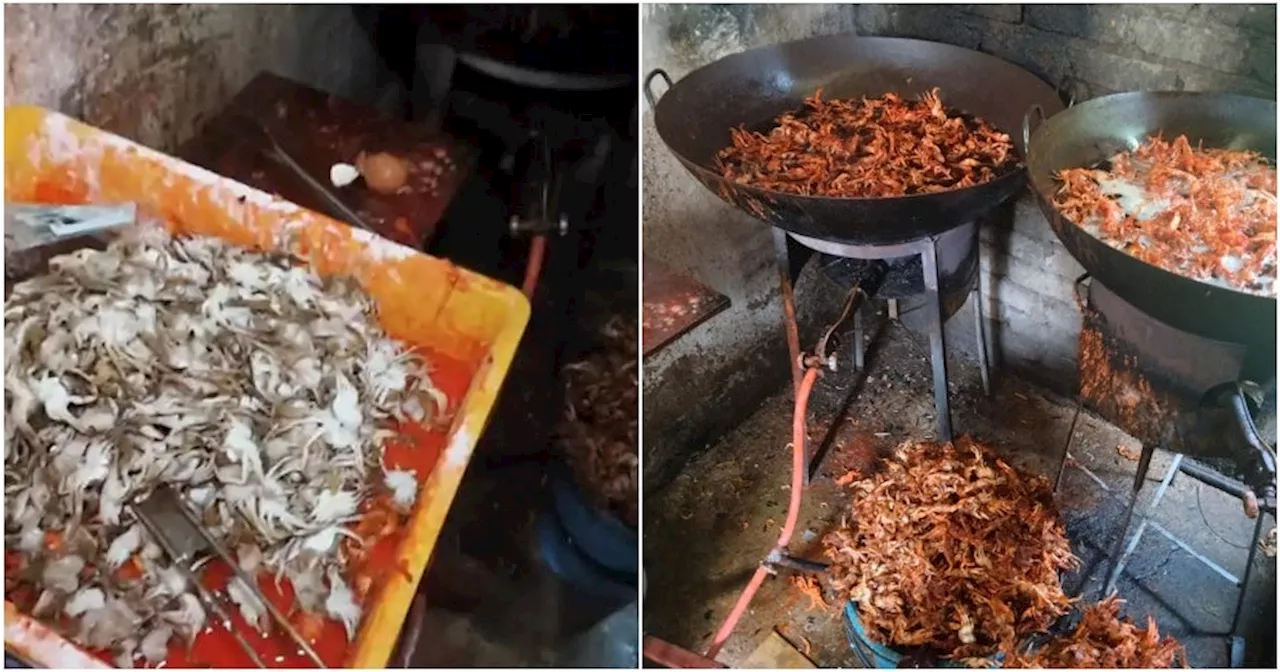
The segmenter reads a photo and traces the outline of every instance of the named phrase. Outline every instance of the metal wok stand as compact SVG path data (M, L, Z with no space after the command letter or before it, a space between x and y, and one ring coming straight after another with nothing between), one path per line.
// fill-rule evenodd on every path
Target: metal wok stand
M1113 490L1088 468L1077 463L1076 468L1086 475L1112 499L1125 503L1126 509L1121 530L1109 553L1110 565L1100 595L1111 595L1125 566L1148 529L1156 531L1193 558L1234 585L1239 591L1230 628L1225 632L1203 634L1228 638L1229 667L1236 668L1243 667L1245 639L1239 630L1245 600L1267 514L1276 515L1275 499L1268 503L1262 503L1255 521L1247 562L1243 576L1239 577L1196 550L1186 542L1152 519L1176 474L1180 472L1186 473L1200 466L1188 463L1182 454L1175 454L1150 503L1142 513L1137 515L1139 522L1133 534L1129 536L1136 510L1137 500L1150 469L1156 446L1143 444L1132 487L1127 498ZM1070 456L1069 449L1081 408L1078 404L1062 455L1055 492ZM1228 494L1238 495L1238 491L1210 481L1211 477L1197 480ZM1241 490L1246 486L1236 484Z
M891 245L858 245L834 242L788 232L775 226L772 231L783 302L784 318L794 386L797 390L803 373L800 364L801 352L794 287L805 264L814 251L834 256L862 260L889 260L915 256L919 257L923 271L925 306L928 326L938 441L950 441L952 437L941 284L942 266L939 260L958 266L966 259L944 259L949 251L958 249L977 255L977 221L958 226L937 235ZM969 297L975 305L975 334L984 392L990 395L990 379L979 278L975 278ZM863 370L865 351L860 307L854 315L853 357L856 370ZM816 464L806 470L812 474Z
M1115 491L1083 464L1074 461L1074 466L1093 481L1108 497L1125 505L1125 511L1119 533L1107 556L1111 561L1099 596L1105 597L1113 593L1120 576L1148 529L1154 530L1197 561L1234 585L1239 590L1230 628L1224 632L1202 634L1227 638L1229 667L1243 667L1246 640L1240 632L1242 613L1267 514L1275 518L1277 509L1274 461L1270 465L1270 483L1262 488L1261 498L1257 497L1252 488L1189 458L1184 454L1173 452L1173 457L1150 502L1143 512L1137 513L1137 502L1147 478L1157 445L1151 442L1143 442L1130 492L1127 498ZM1182 473L1212 488L1244 501L1246 513L1255 520L1243 576L1239 577L1198 551L1153 519L1177 473ZM1242 392L1228 394L1231 409L1239 429L1249 444L1264 454L1268 449L1255 424ZM1063 447L1054 483L1054 493L1058 493L1070 455L1070 449L1084 404L1084 395L1077 395L1077 402ZM1077 280L1077 299L1088 304L1087 292L1081 292L1082 283L1091 278L1086 274ZM1130 534L1136 516L1138 520L1136 529ZM1086 589L1082 582L1080 594Z

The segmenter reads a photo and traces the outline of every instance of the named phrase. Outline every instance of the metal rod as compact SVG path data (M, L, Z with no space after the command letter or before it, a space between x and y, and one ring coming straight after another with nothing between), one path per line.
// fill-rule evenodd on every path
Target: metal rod
M399 647L399 667L404 668L411 667L412 660L422 634L423 626L426 619L426 605L424 595L420 592L414 596Z
M1254 470L1250 483L1264 501L1273 507L1276 493L1276 478L1277 466L1274 450L1261 435L1256 426L1242 390L1237 386L1237 393L1231 397L1232 410L1248 444L1254 449L1259 465Z
M849 291L843 311L835 321L828 326L816 345L812 357L806 356L809 361L806 366L826 367L829 362L834 368L838 359L835 354L828 351L831 338L852 313L856 323L861 313L863 302L869 295L861 280L855 282ZM808 450L808 439L806 434L804 483L807 487L816 471L819 463L825 454L825 448L819 447L811 456ZM883 280L883 275L866 279L874 288Z
M859 306L853 317L853 349L854 367L856 371L863 371L865 364L864 323L862 306Z
M977 353L981 374L984 393L988 397L992 394L990 376L990 370L985 333L984 314L982 306L981 278L979 272L979 277L972 292L972 296L974 303L975 325Z
M1254 529L1244 575L1239 584L1239 591L1233 619L1230 631L1232 635L1237 635L1248 587L1249 578L1251 577L1254 561L1259 548L1265 516L1259 515L1255 521Z
M327 187L322 184L292 157L275 136L265 125L257 124L269 145L267 155L283 165L303 181L323 200L344 219L352 225L373 232L372 227L354 210Z
M1159 533L1182 550L1233 584L1238 586L1242 581L1232 573L1197 551L1156 521L1151 521L1149 527ZM1123 504L1124 498L1111 489L1103 480L1082 464L1076 463L1075 467L1096 483L1108 498Z
M929 330L930 350L938 431L937 440L944 442L952 440L952 429L949 408L949 402L945 340L939 285L936 242L933 238L922 240L918 249L922 261L926 300L926 308Z
M1069 451L1076 427L1083 408L1083 396L1078 396L1074 413L1070 424L1068 430L1057 472L1054 482L1054 492L1058 493L1066 467L1069 455Z
M1102 593L1104 598L1110 594L1119 576L1121 554L1133 517L1138 497L1150 466L1151 459L1154 453L1154 447L1144 444L1126 509L1124 520L1110 554L1112 565L1107 575Z
M1104 588L1103 595L1108 595L1114 588L1114 584L1123 570L1129 558L1136 549L1147 528L1150 521L1178 470L1184 456L1181 454L1177 454L1162 480L1151 502L1142 516L1137 529L1132 536L1120 557L1116 560L1107 584Z
M175 497L174 501L178 503L178 508L219 557L229 566L235 576L262 602L265 609L276 623L317 667L323 669L327 667L309 643L302 637L273 603L263 594L256 581L241 569L235 559L231 557L218 541L212 538L201 523L181 500Z
M220 624L236 641L240 647L257 667L266 668L265 662L241 634L231 627L231 617L222 606L221 602L204 586L189 564L193 559L178 552L167 535L156 526L148 515L143 514L137 507L131 504L129 508L148 531L150 535L170 558L173 564L183 573L185 578L194 586L199 600L220 619Z
M1243 497L1250 489L1242 483L1200 463L1193 460L1186 460L1180 466L1181 472L1192 478L1226 494L1239 498Z
M1245 638L1233 635L1228 635L1228 650L1229 659L1228 666L1233 669L1237 669L1243 667Z
M766 563L780 567L783 567L805 573L822 573L828 571L830 565L826 563L797 558L778 552L774 552L766 559Z
M800 358L801 354L793 284L791 278L787 233L782 229L775 227L772 229L775 249L776 262L780 279L780 286L783 303L784 318L793 384L793 393L798 393L802 376Z

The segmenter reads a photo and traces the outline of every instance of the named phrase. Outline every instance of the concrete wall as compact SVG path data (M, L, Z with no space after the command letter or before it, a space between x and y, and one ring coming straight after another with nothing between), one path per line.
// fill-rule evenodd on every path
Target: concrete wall
M5 5L5 104L30 103L55 109L161 150L171 150L188 137L259 71L267 69L337 94L361 98L372 95L378 65L374 51L345 6L337 5Z
M646 491L659 486L680 469L690 447L701 447L738 422L789 376L772 242L768 227L715 199L683 169L658 138L648 109L642 117L643 241L645 253L731 297L731 307L649 359L644 363L644 480ZM714 6L642 5L642 67L645 72L660 66L676 80L698 67L728 54L777 41L853 30L852 16L845 6ZM817 324L815 294L801 292L799 312ZM662 83L655 83L655 93L661 94Z
M705 6L657 5L644 7L644 70L662 66L676 79L724 55L762 45L811 36L844 33L924 38L986 51L1027 68L1055 86L1064 83L1077 100L1123 90L1148 89L1223 90L1275 98L1276 14L1275 5L867 5ZM674 472L686 454L741 420L764 395L786 379L784 345L769 229L722 203L693 181L662 144L647 110L644 121L644 252L691 274L734 299L733 307L645 363L646 488ZM1002 365L1068 392L1074 387L1074 357L1079 318L1072 303L1071 282L1082 271L1057 241L1029 194L984 228L982 281L992 349ZM948 342L961 352L973 351L971 305L948 323ZM819 317L800 308L802 324L817 329Z

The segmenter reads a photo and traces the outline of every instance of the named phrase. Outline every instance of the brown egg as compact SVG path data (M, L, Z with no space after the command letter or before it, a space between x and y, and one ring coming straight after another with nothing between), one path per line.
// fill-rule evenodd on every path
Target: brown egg
M403 159L387 153L379 153L367 154L362 152L356 159L356 165L368 186L375 191L385 194L392 194L405 185L408 177L408 165Z

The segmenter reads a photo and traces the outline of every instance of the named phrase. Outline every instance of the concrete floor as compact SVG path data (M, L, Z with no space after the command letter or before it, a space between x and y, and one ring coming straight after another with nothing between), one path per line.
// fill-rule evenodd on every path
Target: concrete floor
M756 566L775 541L785 515L789 488L792 396L788 386L768 397L752 417L704 451L668 486L644 492L644 560L649 583L644 608L645 632L699 652L704 650ZM868 465L905 438L931 438L935 430L926 340L887 320L871 341L866 376L846 370L822 377L811 400L810 439L830 447L805 495L800 525L790 548L799 557L821 559L820 537L838 523L847 502L832 478ZM1200 633L1227 631L1238 592L1234 586L1149 529L1117 586L1131 616L1154 615L1161 630L1185 643L1192 667L1222 667L1228 662L1225 639ZM1075 406L1013 377L997 375L992 398L984 398L976 365L953 357L950 366L952 418L956 433L969 433L991 444L1016 466L1053 476ZM858 667L843 630L840 606L828 591L826 607L813 604L785 579L768 579L718 659L731 666L741 663L773 628L820 667ZM1252 526L1238 502L1185 477L1176 478L1154 519L1239 577L1243 572ZM1123 509L1080 469L1068 466L1059 495L1073 549L1083 560L1083 568L1065 579L1069 593L1087 585L1086 599L1095 600L1108 564L1097 562L1117 534ZM1081 417L1072 446L1071 455L1117 492L1127 493L1136 467L1136 442L1110 425L1086 414ZM1247 630L1267 633L1250 639L1251 666L1274 667L1275 558L1259 554L1246 608ZM1140 502L1148 502L1171 457L1158 451Z

